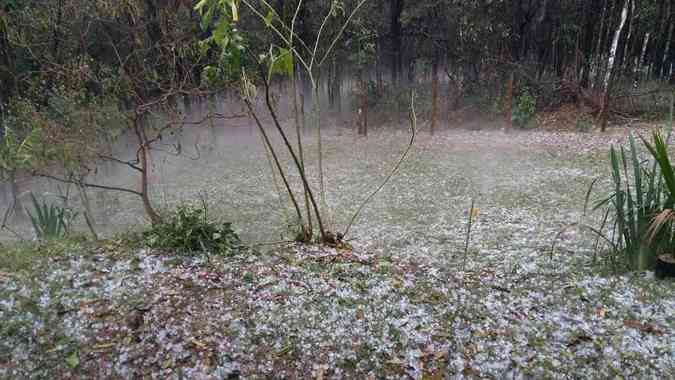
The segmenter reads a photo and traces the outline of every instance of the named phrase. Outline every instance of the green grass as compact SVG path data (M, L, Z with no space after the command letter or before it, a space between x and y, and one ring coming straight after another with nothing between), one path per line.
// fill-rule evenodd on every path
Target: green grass
M11 273L29 271L38 261L42 260L42 254L35 244L20 243L10 246L4 246L0 247L1 252L0 255L0 271Z
M0 272L11 273L33 273L41 270L50 258L58 258L86 253L92 247L92 243L87 241L84 237L78 236L73 236L66 238L57 238L42 242L22 242L0 245Z

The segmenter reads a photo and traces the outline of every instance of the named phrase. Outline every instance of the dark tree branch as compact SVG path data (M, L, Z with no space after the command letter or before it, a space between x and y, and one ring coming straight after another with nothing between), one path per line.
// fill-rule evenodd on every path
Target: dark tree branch
M142 196L142 193L131 189L118 187L93 184L85 182L78 182L77 180L60 178L52 175L42 173L34 172L33 176L51 179L62 183L75 184L75 185L80 184L85 187L112 191L116 191L128 193L133 194L138 196Z
M124 161L114 157L100 154L97 156L101 159L110 161L124 165L128 166L133 169L137 171L142 172L142 170L138 165L137 167L138 162L137 160L133 161Z

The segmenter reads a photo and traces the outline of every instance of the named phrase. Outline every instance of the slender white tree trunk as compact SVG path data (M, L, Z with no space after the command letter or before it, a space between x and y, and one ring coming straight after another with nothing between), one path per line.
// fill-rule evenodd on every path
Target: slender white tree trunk
M641 78L642 68L645 63L647 49L650 38L650 34L648 31L645 35L643 42L641 51L640 56L636 58L635 66L634 70L635 80L639 82Z
M609 54L606 72L603 81L603 92L600 115L601 131L605 131L607 123L610 82L611 81L620 35L627 19L629 0L625 0L619 24L615 32Z
M624 48L623 59L622 63L623 67L622 72L628 72L629 68L630 44L633 30L633 20L635 20L635 0L629 0L631 5L631 17L628 21L628 32Z
M673 27L675 26L671 23L668 34L665 47L664 46L664 51L662 59L662 66L661 75L664 76L668 72L668 68L666 64L669 53L669 50L671 42L673 31Z

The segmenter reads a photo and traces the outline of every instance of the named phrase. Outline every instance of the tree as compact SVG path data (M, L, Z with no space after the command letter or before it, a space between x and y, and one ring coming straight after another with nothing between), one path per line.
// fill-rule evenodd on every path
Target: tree
M140 0L125 2L92 2L55 0L39 6L30 1L17 6L5 7L2 27L5 31L3 50L8 51L16 64L0 66L0 77L15 84L9 100L1 99L7 104L15 99L29 104L34 112L14 115L28 123L36 117L44 123L41 146L49 146L58 151L58 155L45 155L45 150L32 152L41 159L29 168L33 174L76 185L81 189L82 203L88 204L84 189L93 188L130 193L141 197L146 216L155 224L161 220L152 203L148 181L149 169L148 161L154 145L161 140L162 134L186 125L184 118L176 112L177 98L200 92L198 87L201 77L193 75L206 62L200 54L197 24L190 9L183 6L185 2L159 2ZM138 175L138 187L106 186L90 182L86 179L102 161L126 167ZM128 131L137 139L137 153L134 158L114 157L104 149ZM86 212L87 223L93 226L90 213ZM54 172L55 164L62 170ZM82 141L88 142L83 150Z
M616 54L620 37L628 15L629 0L625 0L623 6L619 22L615 31L614 36L610 50L603 82L602 97L600 112L599 114L601 131L605 132L607 124L608 112L610 93L611 80L614 70Z

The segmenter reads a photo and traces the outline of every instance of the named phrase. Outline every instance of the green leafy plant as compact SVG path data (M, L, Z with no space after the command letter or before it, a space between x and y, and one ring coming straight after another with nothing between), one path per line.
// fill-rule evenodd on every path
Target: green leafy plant
M516 99L514 108L512 114L512 121L513 125L522 128L532 128L536 126L534 123L534 117L536 113L536 99L526 87Z
M600 228L594 231L612 245L608 261L614 269L643 270L649 269L653 266L656 254L671 244L671 238L660 228L665 224L673 222L663 218L665 210L672 209L673 199L669 187L675 190L675 176L671 166L668 172L664 172L663 167L668 168L669 163L667 159L666 142L655 132L653 145L641 138L657 161L651 162L647 160L641 161L638 155L636 141L632 134L629 138L630 149L629 153L622 147L618 150L613 146L610 150L610 156L612 191L595 205L594 210L608 206ZM601 235L610 220L611 232L609 236ZM661 227L654 225L655 221L660 221ZM592 185L586 199L592 190Z
M587 133L591 131L593 127L593 125L592 121L588 117L584 117L582 116L577 119L576 123L575 128L577 132Z
M156 248L169 249L184 254L192 254L200 252L219 254L230 254L243 247L239 238L232 228L231 223L221 222L215 222L208 220L207 206L204 204L200 207L188 205L181 205L160 223L156 224L148 231L143 234L145 242L151 247Z
M652 144L642 137L642 141L649 151L658 165L663 179L664 202L662 208L654 215L648 230L648 240L651 242L659 242L668 246L669 250L672 249L673 235L673 222L675 222L675 215L673 211L675 204L675 173L668 155L667 137L665 140L660 132L654 130Z
M67 208L48 203L44 199L42 202L38 201L34 194L31 193L31 200L33 205L34 213L26 210L32 225L38 239L46 239L61 238L68 234L72 222L78 214Z

